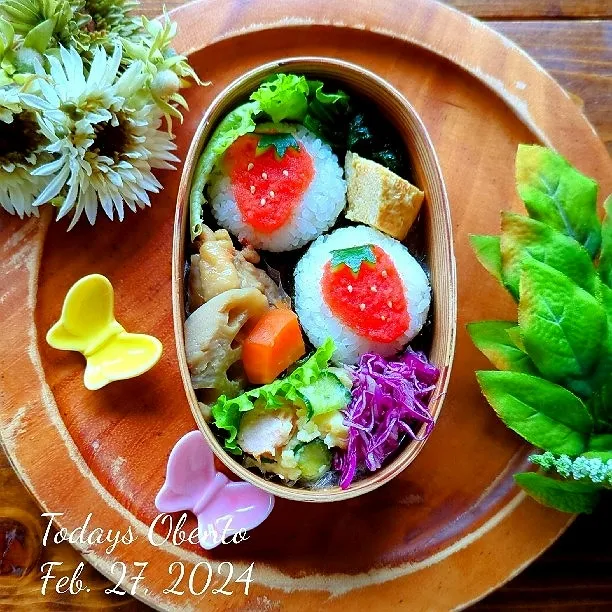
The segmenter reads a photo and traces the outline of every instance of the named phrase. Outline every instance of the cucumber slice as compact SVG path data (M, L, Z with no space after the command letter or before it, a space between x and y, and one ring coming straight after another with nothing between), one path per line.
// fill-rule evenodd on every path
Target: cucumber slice
M324 371L316 381L309 385L300 388L298 392L305 404L307 409L307 414L309 419L316 415L343 409L347 406L351 398L350 392L347 388L336 375L329 371Z
M309 480L315 480L328 471L331 467L332 456L330 451L320 438L302 446L296 454L297 458L297 466L300 470L304 479Z

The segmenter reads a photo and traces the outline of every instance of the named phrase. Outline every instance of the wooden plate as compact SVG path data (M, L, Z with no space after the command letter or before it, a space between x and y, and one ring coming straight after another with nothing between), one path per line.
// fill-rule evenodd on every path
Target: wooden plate
M178 172L159 173L166 188L150 210L129 216L121 225L101 220L94 230L81 224L67 236L65 223L50 225L47 217L26 222L0 215L1 275L0 317L3 323L0 357L0 432L13 465L46 510L63 513L57 523L70 530L82 525L90 511L94 527L125 532L129 525L138 539L107 554L105 545L78 545L92 564L110 577L114 560L128 563L127 579L137 573L134 561L149 561L138 597L157 608L246 609L250 610L443 609L465 606L516 574L562 532L572 518L537 506L514 488L510 475L522 467L529 449L503 427L480 396L472 372L487 365L468 340L463 324L482 318L511 318L515 308L476 262L468 246L468 232L496 232L501 208L520 209L513 187L513 160L517 143L539 141L556 147L583 171L600 180L604 195L612 189L612 162L590 125L561 88L520 50L482 24L430 0L414 0L409 4L387 0L288 0L284 2L211 0L186 5L173 13L181 28L177 46L213 86L188 92L192 109L178 135L181 157L205 107L228 82L247 69L281 56L314 54L338 57L372 70L400 89L420 113L436 146L450 197L457 259L459 309L456 359L443 415L428 444L410 468L386 486L366 496L332 505L311 505L279 500L271 517L242 544L222 546L209 555L210 562L232 561L235 579L252 561L255 565L248 597L243 594L244 584L229 584L234 595L189 595L187 577L194 564L206 557L196 547L167 544L153 548L146 537L148 523L157 515L152 501L162 482L167 455L178 437L195 427L181 382L174 345L171 302L171 245ZM43 335L59 313L66 290L80 276L93 272L105 273L115 285L117 317L129 330L155 333L166 347L160 365L141 378L89 393L83 388L80 356L49 349ZM185 563L184 595L162 592L174 582L167 569L177 559Z

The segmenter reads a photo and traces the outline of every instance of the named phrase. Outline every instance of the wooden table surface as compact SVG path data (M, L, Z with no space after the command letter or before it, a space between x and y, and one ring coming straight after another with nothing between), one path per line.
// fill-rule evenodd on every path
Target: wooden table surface
M449 4L487 22L492 27L517 43L554 76L583 110L612 154L612 0L449 0ZM612 494L602 503L593 516L579 518L551 549L505 586L472 607L473 611L500 610L535 610L600 611L612 609L612 551L609 546L612 536ZM143 610L145 605L125 597L112 597L103 593L108 583L90 567L85 568L84 581L93 587L87 598L53 594L40 595L40 565L46 561L62 560L64 569L57 575L69 575L82 559L67 543L45 547L42 559L36 558L39 546L30 534L41 536L45 524L40 520L40 509L12 471L4 452L0 448L0 610L27 609L65 610L90 608L97 609ZM159 0L143 0L143 12L151 17L160 13L163 2ZM168 9L182 4L182 0L169 0L164 3ZM408 5L410 0L397 0Z

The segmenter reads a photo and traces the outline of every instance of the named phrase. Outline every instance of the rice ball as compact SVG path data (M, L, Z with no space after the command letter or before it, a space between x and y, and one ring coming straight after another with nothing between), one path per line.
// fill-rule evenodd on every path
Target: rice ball
M361 354L372 352L389 357L400 351L420 332L427 318L431 297L429 281L422 267L401 243L370 227L356 226L338 229L330 234L321 236L313 243L298 263L295 270L295 308L302 326L313 345L318 347L330 336L337 347L333 358L337 363L356 364Z
M296 249L313 240L333 225L346 203L346 185L341 167L330 146L302 126L287 127L283 124L282 131L276 134L248 134L237 139L229 148L213 173L209 186L209 195L213 214L220 226L226 229L240 240L260 249L277 252ZM262 151L261 143L270 143L277 137L282 139L288 128L298 148L290 145L283 149L287 142L280 141L280 145L269 145Z

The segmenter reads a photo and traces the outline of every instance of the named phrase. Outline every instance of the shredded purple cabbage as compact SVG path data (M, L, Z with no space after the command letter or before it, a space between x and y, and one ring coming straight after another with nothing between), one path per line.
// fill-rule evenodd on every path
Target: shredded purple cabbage
M409 349L395 361L388 361L379 355L371 353L363 354L353 372L353 384L350 403L344 412L344 422L349 429L347 449L336 454L333 467L340 471L340 487L347 489L354 479L358 468L364 467L371 471L379 469L387 458L397 449L405 434L414 440L424 440L433 429L434 421L428 410L429 399L441 372L429 362L424 354ZM419 438L416 433L424 422L427 426L424 435Z

